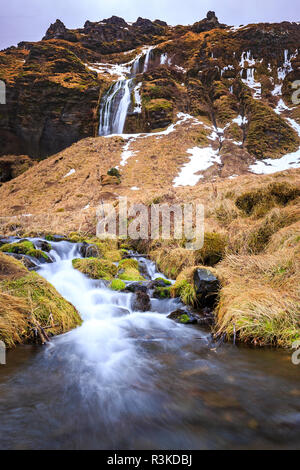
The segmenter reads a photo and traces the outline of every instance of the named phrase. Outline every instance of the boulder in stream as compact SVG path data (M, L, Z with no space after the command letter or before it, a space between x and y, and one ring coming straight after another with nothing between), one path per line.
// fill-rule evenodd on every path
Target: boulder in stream
M149 295L145 292L138 290L135 294L135 296L132 305L132 310L137 311L143 311L141 312L149 311L151 308L151 304Z
M168 318L173 320L178 323L187 324L193 324L197 323L197 319L188 311L188 309L179 308L168 315Z

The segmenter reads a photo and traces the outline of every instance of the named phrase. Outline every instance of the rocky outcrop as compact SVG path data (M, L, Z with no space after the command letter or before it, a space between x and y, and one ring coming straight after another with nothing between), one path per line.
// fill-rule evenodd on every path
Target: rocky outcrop
M82 138L95 135L98 127L97 113L101 84L97 78L97 74L88 70L80 59L67 48L61 47L48 41L37 43L31 48L21 69L19 67L20 60L10 54L9 60L15 62L16 67L11 66L14 74L7 75L9 71L5 68L5 53L2 53L3 68L0 64L0 77L7 78L7 102L0 116L0 138L4 140L5 144L0 151L5 154L11 153L28 155L33 158L43 158L61 150Z
M141 290L138 290L135 294L132 304L132 310L137 311L145 312L151 310L151 304L149 295Z
M214 11L209 11L206 18L198 22L194 23L192 27L192 31L196 33L201 33L205 31L208 31L215 28L223 28L226 26L221 24L220 24L217 17L216 16Z

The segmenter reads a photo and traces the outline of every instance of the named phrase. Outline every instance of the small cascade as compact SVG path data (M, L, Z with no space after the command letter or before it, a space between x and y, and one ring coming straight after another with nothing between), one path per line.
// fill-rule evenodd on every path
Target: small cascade
M149 65L150 60L152 55L153 47L152 45L151 47L149 47L146 53L145 57L143 73L147 72Z

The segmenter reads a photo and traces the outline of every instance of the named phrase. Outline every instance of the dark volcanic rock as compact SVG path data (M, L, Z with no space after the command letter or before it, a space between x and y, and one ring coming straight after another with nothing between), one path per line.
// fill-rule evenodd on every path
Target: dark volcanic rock
M67 30L64 24L61 20L58 19L54 22L56 23L51 24L46 33L46 34L43 39L47 39L45 40L52 39L64 39L67 32Z
M207 269L197 269L194 274L194 283L199 304L202 307L213 307L216 301L220 287L220 282L216 276L212 272Z
M143 312L148 311L151 309L151 305L150 298L148 294L140 290L139 290L135 293L135 297L132 304L132 309L135 311L141 311Z
M20 261L24 264L27 269L34 269L38 267L38 264L30 257L26 255L13 253L6 253L6 255L11 256L16 259Z
M143 284L136 282L132 282L126 286L126 291L133 292L135 293L141 291L139 292L147 293L148 287L148 285Z
M86 258L93 257L91 258L96 258L100 256L100 252L99 248L95 245L91 245L85 242L84 241L81 245L79 250L82 257Z
M51 250L52 249L51 244L44 240L38 240L34 242L35 248L43 251L49 253Z
M198 33L205 32L203 31L208 31L215 28L220 27L224 28L226 26L219 23L218 19L213 11L209 11L206 18L200 21L195 23L192 27L192 31Z
M169 314L168 317L169 318L177 322L178 323L189 324L193 324L197 323L197 319L186 309L177 309Z

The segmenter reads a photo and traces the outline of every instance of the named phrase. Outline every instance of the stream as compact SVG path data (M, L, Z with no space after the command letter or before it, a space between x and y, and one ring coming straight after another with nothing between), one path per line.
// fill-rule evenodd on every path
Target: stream
M151 312L131 311L132 294L112 291L101 281L92 280L72 268L72 258L80 257L78 244L62 241L52 243L51 255L56 262L41 265L38 272L78 309L83 320L83 325L66 334L54 338L46 346L26 345L7 352L7 366L0 366L0 449L231 449L300 448L300 366L292 365L290 352L268 349L259 349L212 342L210 331L195 325L181 325L167 318L168 314L180 306L178 299L151 299ZM144 265L151 279L159 276L153 263L145 259L138 258Z

